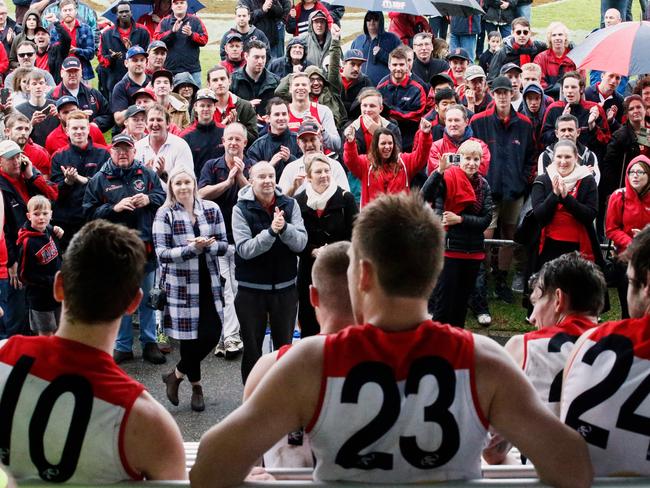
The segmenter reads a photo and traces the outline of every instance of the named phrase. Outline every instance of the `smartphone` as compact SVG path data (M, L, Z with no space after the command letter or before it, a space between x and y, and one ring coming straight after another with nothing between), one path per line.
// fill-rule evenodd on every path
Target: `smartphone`
M7 88L3 88L1 89L0 90L0 102L2 105L6 105L8 101L10 94L10 90Z

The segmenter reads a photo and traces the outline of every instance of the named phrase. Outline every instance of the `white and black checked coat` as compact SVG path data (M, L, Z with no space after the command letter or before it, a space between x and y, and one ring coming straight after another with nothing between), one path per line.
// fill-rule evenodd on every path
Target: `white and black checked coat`
M166 293L167 301L163 314L163 325L168 336L181 340L198 338L199 310L199 261L197 251L187 242L195 237L190 216L181 204L177 203L170 207L164 206L159 209L153 222L153 238L155 249L159 262L159 268ZM228 246L226 231L222 214L217 204L211 201L196 199L194 207L194 211L202 237L215 237L216 242L204 250L210 274L215 307L223 324L223 295L217 256L226 254Z

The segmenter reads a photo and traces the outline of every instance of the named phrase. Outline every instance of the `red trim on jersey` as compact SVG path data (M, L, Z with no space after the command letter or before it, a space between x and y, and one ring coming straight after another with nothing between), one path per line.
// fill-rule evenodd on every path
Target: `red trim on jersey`
M614 334L622 335L629 338L633 342L634 348L634 356L643 359L650 360L650 314L643 317L634 319L629 319L613 322L609 322L599 326L591 335L589 339L596 342L606 336Z
M290 348L291 348L292 344L287 344L282 346L277 350L276 361L280 359L283 355L287 353Z
M288 106L288 110L289 118L288 127L291 132L297 133L304 119L299 117L295 116L291 110L290 106ZM309 107L310 115L316 119L320 125L322 123L318 111L318 103L314 102L311 102Z
M125 411L120 427L118 439L118 447L120 459L125 470L130 477L134 480L139 481L144 479L143 473L139 473L132 468L128 461L125 450L124 446L125 442L125 435L126 425L131 412L131 408Z

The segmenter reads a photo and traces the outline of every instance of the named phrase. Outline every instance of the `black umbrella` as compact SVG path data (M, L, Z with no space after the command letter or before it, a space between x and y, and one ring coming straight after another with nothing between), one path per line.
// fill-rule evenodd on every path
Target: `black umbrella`
M132 0L128 2L130 3L133 18L137 20L143 15L153 11L153 0ZM109 6L101 15L115 24L117 20L115 10L116 6L122 0L114 0ZM188 13L194 13L206 7L198 0L188 0Z
M439 16L443 15L433 4L431 0L333 0L329 2L332 5L341 5L345 6L365 9L371 11L391 12L415 15L420 15Z
M440 13L445 16L456 16L467 17L478 14L485 14L484 10L481 7L477 0L430 0Z

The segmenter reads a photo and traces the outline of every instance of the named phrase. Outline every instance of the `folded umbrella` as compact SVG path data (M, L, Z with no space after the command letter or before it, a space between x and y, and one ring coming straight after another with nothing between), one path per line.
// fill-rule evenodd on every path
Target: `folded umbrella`
M578 69L588 69L612 72L627 76L650 73L650 57L647 52L650 44L650 21L637 22L625 22L599 30L589 35L584 41L569 52L568 57L573 60Z

